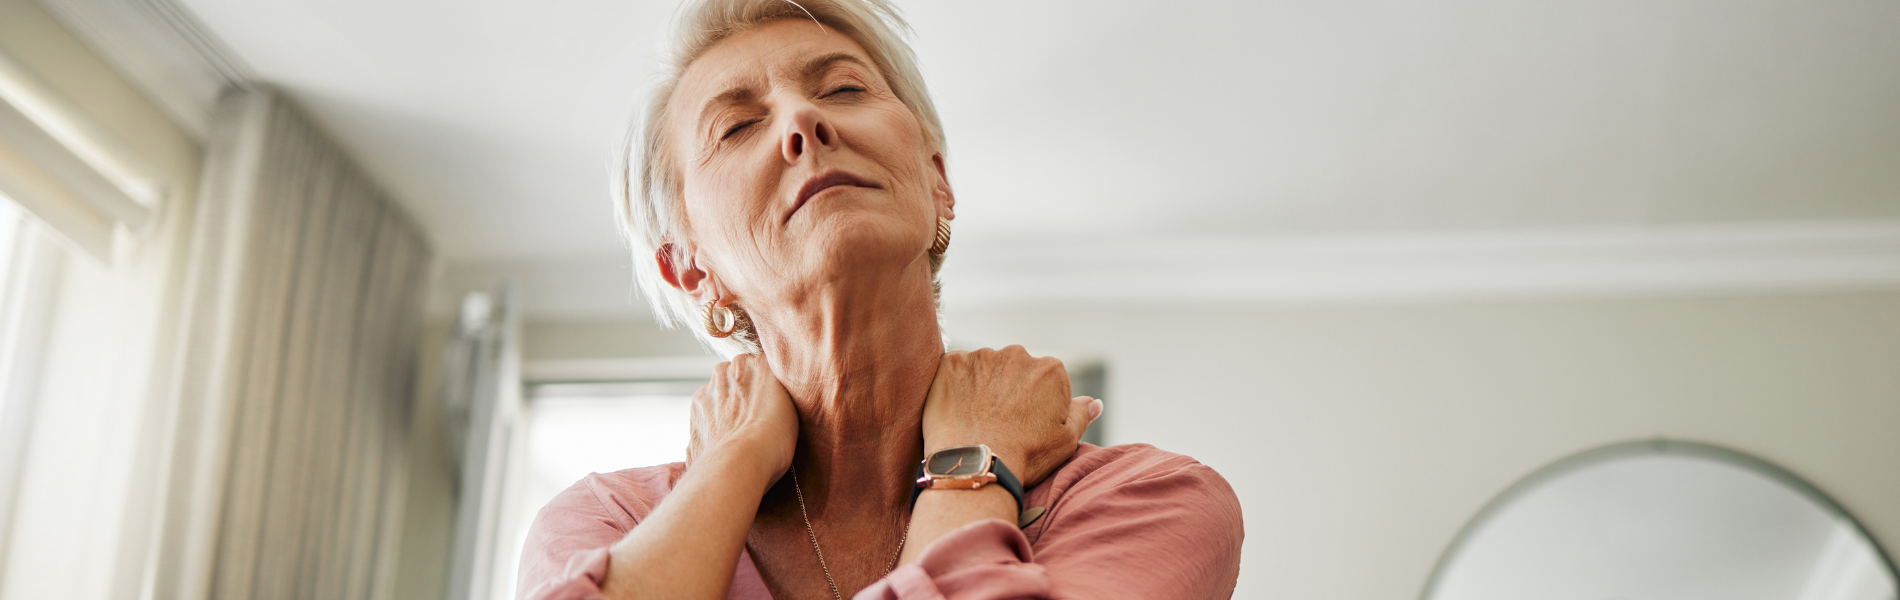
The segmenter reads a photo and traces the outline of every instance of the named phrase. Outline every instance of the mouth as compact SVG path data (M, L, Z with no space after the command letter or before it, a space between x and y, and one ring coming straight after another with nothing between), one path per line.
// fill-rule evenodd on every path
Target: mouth
M830 170L808 180L800 187L791 211L787 213L786 221L790 220L791 216L804 207L808 201L823 191L836 187L858 187L876 189L881 189L877 185L850 173L838 170Z

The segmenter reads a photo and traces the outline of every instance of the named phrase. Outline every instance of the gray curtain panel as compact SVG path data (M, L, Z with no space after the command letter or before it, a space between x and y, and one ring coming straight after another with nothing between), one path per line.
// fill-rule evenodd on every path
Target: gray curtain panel
M381 598L390 593L402 513L414 366L431 252L418 227L288 100L270 89L235 89L221 98L208 145L205 178L195 216L179 357L178 411L164 544L156 571L161 598Z

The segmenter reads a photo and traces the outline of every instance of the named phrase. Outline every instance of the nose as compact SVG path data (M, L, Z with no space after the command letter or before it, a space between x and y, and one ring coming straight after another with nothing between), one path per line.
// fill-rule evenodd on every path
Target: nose
M793 109L790 115L790 121L781 141L781 152L788 164L796 164L807 155L820 149L834 149L837 142L836 131L817 107L805 104Z

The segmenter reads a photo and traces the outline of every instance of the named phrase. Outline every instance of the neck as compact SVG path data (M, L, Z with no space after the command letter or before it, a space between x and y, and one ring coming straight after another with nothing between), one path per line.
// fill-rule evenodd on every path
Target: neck
M895 277L855 289L819 291L797 301L778 304L786 309L754 316L766 358L796 404L800 416L801 438L792 468L799 470L804 493L816 515L827 514L827 520L887 517L908 512L911 477L922 454L921 421L923 405L943 352L928 267Z

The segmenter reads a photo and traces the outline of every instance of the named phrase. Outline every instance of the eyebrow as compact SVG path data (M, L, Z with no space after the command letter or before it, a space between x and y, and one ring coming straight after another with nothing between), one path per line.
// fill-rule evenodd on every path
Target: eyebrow
M696 124L703 128L715 111L729 104L746 101L755 95L749 87L740 86L728 89L708 100L702 107L696 120Z
M821 55L808 61L801 70L800 74L804 79L822 72L835 64L842 62L854 63L864 68L870 69L872 67L853 54L841 51Z
M834 52L821 55L807 61L798 71L800 79L807 79L826 70L839 63L853 63L867 69L873 68L858 56L845 52ZM696 120L702 127L716 110L727 105L749 100L756 95L748 85L743 84L723 91L703 104Z

